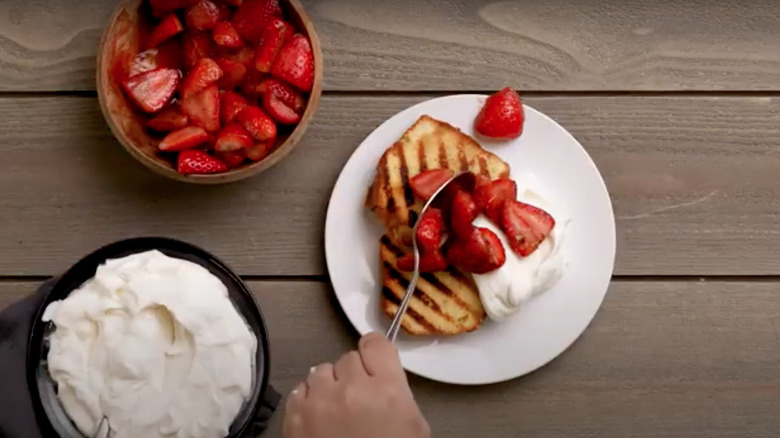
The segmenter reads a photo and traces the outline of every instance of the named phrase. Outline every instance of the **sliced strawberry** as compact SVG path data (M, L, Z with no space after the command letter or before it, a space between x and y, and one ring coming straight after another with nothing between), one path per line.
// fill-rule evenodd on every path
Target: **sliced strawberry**
M280 100L270 93L266 93L263 97L263 107L270 116L277 122L284 125L290 125L295 124L300 121L301 117L291 108L286 105Z
M241 124L237 123L231 123L223 128L217 137L214 149L220 152L228 152L243 149L247 149L253 146L253 140L249 133L245 130Z
M243 64L224 58L219 58L215 60L223 72L223 76L218 83L219 89L229 90L233 90L242 83L247 73L247 69Z
M223 76L223 72L217 63L213 60L209 58L202 58L186 77L179 93L184 100L198 93L210 85L217 81Z
M193 68L201 59L211 57L214 50L212 40L209 34L204 32L186 32L183 37L183 56L184 66L188 69Z
M182 151L182 150L194 148L208 142L209 138L209 134L202 128L198 127L189 126L179 130L171 132L160 142L159 147L160 150L165 152Z
M160 110L169 102L178 85L180 74L178 70L168 69L159 69L146 72L129 78L123 84L125 91L134 103L145 112L152 113Z
M212 31L212 37L218 46L232 48L238 48L242 46L243 42L240 36L233 26L229 21L224 21L217 24Z
M227 6L221 3L217 3L210 0L201 0L186 11L185 16L185 21L188 28L203 31L207 31L212 29L221 21L225 20L229 17L230 11Z
M246 151L246 156L251 160L257 162L261 161L269 155L273 148L273 143L269 142L270 143L257 143L248 149Z
M254 43L259 43L263 37L263 33L270 19L274 17L281 17L282 13L278 0L244 0L233 16L232 21L237 31L246 39Z
M452 170L446 169L436 169L423 172L413 177L409 182L410 187L413 193L421 200L426 201L446 182L454 176Z
M261 142L269 142L275 139L277 132L277 127L273 120L258 107L248 106L237 115L236 118L252 136L252 137Z
M451 264L465 271L477 274L483 274L489 272L498 268L505 263L506 257L503 247L497 235L487 228L473 228L468 236L448 240L444 247L445 256L447 261Z
M473 227L473 222L480 213L471 194L465 191L459 191L455 196L452 205L450 222L453 231L456 236L464 238L469 236Z
M195 149L181 151L178 157L177 168L179 172L186 175L193 174L211 174L224 172L228 170L228 166L220 160L204 151Z
M249 67L246 75L240 87L241 93L246 97L253 100L258 99L262 96L263 92L262 83L266 79L266 75L256 71L253 67Z
M513 200L517 198L517 186L515 182L507 178L503 178L490 182L482 180L476 185L474 193L474 199L477 205L478 210L483 211L495 224L500 225L503 205L506 200Z
M187 8L195 4L199 0L150 0L150 4L153 10L162 13L169 13L179 9Z
M181 105L183 111L189 118L193 122L211 132L219 131L220 127L219 106L219 92L216 85L210 85L202 91L194 95L182 100Z
M246 155L244 150L236 150L238 151L222 152L217 152L216 156L222 161L230 168L236 168L240 166L244 163L246 159Z
M188 122L188 118L180 110L177 105L169 105L169 106L155 115L156 116L146 122L146 126L154 131L163 132L171 132L185 127Z
M255 52L253 48L246 46L244 46L238 49L221 48L220 53L220 57L226 59L236 62L240 63L249 68L253 69L253 67Z
M555 219L545 211L536 207L514 200L508 200L503 205L501 220L501 227L504 232L513 251L524 258L534 252L542 242L551 232L555 225Z
M156 49L150 49L140 53L136 56L130 66L129 70L128 77L132 77L146 72L159 69L158 60L158 55L159 51Z
M152 48L157 46L162 42L180 33L185 29L176 14L170 14L161 21L153 31L147 41L147 48Z
M421 253L420 258L419 267L421 273L431 273L445 270L448 265L447 261L439 250L426 253ZM400 271L414 272L414 254L406 254L397 260L396 265Z
M259 71L265 73L269 73L273 62L285 42L294 30L289 24L278 18L272 18L264 31L261 44L256 51L255 62L255 68Z
M300 113L305 108L305 100L301 93L285 83L273 78L267 78L261 82L258 89L262 95L270 92L273 95L287 106L293 109L296 113Z
M519 95L512 88L506 87L488 98L475 121L475 128L479 133L488 137L506 139L519 137L522 133L524 121L524 113L522 104Z
M437 251L441 245L443 237L444 221L442 213L439 209L433 208L429 208L419 220L419 224L416 225L416 237L418 246L425 252Z
M222 92L220 99L220 117L222 124L226 125L234 120L234 119L238 113L248 106L247 100L240 94L231 91Z
M283 46L276 58L271 68L271 74L276 77L294 86L303 91L308 92L312 90L314 77L314 61L312 48L310 42L306 36L298 34Z

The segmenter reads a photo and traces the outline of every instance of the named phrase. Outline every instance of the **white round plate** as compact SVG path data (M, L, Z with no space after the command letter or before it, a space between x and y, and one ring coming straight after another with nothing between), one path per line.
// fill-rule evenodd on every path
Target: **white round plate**
M570 219L562 249L568 262L562 278L555 286L533 299L519 311L500 323L487 320L475 332L448 337L415 337L401 333L397 343L404 368L408 371L434 380L457 384L484 384L504 381L524 375L544 365L562 353L580 336L597 312L610 282L615 256L615 226L611 202L603 180L593 162L579 143L564 128L543 114L525 105L524 133L514 141L494 142L475 137L487 150L497 154L511 166L511 176L531 173L542 186L541 193ZM350 321L362 335L372 331L385 332L390 322L380 311L381 284L378 257L379 239L385 231L378 220L364 206L367 190L374 177L377 164L383 153L423 114L449 123L474 137L473 123L487 96L479 95L454 95L422 102L395 115L372 132L355 151L343 169L333 191L328 208L325 230L325 245L328 270L338 299Z

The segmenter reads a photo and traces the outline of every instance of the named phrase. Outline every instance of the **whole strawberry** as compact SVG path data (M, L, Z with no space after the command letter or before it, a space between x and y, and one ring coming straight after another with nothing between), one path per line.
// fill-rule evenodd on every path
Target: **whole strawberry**
M502 139L510 139L519 137L523 131L524 117L524 113L521 101L519 96L512 88L506 87L488 98L476 119L475 124L476 131L481 134L488 137Z

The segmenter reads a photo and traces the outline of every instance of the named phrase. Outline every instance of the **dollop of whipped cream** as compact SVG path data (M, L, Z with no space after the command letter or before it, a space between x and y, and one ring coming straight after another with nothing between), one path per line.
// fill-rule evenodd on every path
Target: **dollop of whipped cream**
M189 437L221 438L227 435L230 426L252 389L257 340L229 299L226 286L205 268L191 262L167 256L158 251L149 251L107 261L98 267L95 276L63 300L52 302L45 310L42 320L54 322L55 329L50 338L47 369L58 386L58 394L65 411L83 434L93 436L103 415L108 418L112 437L123 438Z
M515 180L518 186L518 200L522 202L545 210L555 219L556 223L551 233L539 246L535 251L526 257L521 257L513 252L502 230L482 214L474 220L474 226L487 228L496 233L503 245L506 256L506 262L499 269L483 274L474 274L473 277L478 288L483 306L488 316L495 321L500 321L519 310L523 305L535 296L549 289L562 277L566 263L563 251L561 250L568 221L549 201L538 194L539 183L529 174Z

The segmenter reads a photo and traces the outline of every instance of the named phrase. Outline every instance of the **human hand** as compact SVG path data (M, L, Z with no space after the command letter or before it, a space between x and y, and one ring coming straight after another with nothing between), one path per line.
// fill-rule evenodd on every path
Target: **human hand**
M345 354L334 364L326 363L313 368L306 381L302 383L289 395L284 422L284 437L292 438L430 438L431 434L429 426L415 402L395 347L379 333L371 333L360 339L357 350Z

